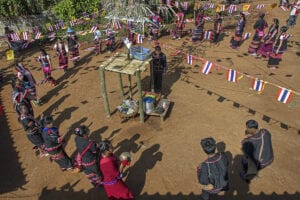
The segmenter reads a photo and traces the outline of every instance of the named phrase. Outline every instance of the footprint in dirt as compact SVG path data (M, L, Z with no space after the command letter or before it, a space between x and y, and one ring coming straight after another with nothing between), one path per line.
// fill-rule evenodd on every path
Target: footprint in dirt
M245 57L242 55L237 55L237 57Z
M249 54L247 53L242 54L245 56L249 56Z
M222 60L220 59L215 60L218 62L222 62Z
M299 58L300 56L300 52L296 52L296 54Z
M284 76L288 77L292 77L294 75L290 74L288 74Z
M217 73L217 75L223 75L223 73L219 73L221 72Z
M231 60L233 58L228 57L224 59L228 60Z
M273 76L277 74L271 73L270 72L269 76Z

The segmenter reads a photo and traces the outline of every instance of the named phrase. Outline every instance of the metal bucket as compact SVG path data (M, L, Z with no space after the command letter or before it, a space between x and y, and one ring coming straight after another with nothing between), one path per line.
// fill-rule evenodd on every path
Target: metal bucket
M154 99L151 97L145 97L143 100L143 108L145 113L147 114L151 113L154 109Z

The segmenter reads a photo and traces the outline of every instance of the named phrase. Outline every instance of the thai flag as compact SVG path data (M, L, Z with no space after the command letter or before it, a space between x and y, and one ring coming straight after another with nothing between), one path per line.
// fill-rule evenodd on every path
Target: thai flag
M192 65L193 61L193 56L189 54L186 55L187 63L190 65Z
M280 8L284 11L288 11L288 8L284 6L280 6Z
M236 11L236 5L230 5L229 7L229 11L227 12L232 13Z
M35 37L36 41L38 38L39 40L41 36L41 32L37 32Z
M22 46L22 49L26 49L29 45L29 42L25 42Z
M278 90L277 97L276 95L277 100L283 103L288 103L290 102L292 97L295 94L292 91L285 88L281 88Z
M177 7L179 7L179 2L177 1L175 1L175 7L179 8Z
M237 75L238 75L237 71L236 71L232 69L228 69L227 76L227 80L231 82L237 82Z
M24 31L22 35L23 35L23 40L26 40L27 42L28 38L28 32L26 31Z
M61 20L59 20L59 24L61 28L64 28L65 26L64 22Z
M245 40L249 38L250 38L251 34L252 33L245 33L243 37L244 41Z
M143 39L143 36L140 34L138 34L136 39L136 43L141 44Z
M209 61L206 61L203 66L201 72L202 70L202 73L206 75L209 74L210 71L213 65L213 63Z
M72 28L75 24L73 20L70 21L70 25Z
M115 21L114 24L114 25L117 30L121 29L121 25L119 21Z
M89 33L93 33L97 30L97 26L93 26L90 30Z
M53 26L50 25L48 29L49 29L50 32L53 32L54 31Z
M12 41L20 41L20 38L18 34L16 33L12 33L14 34L11 34Z
M264 4L258 4L256 8L258 9L262 9L264 6Z
M56 30L59 30L60 28L59 24L56 24L54 25Z
M209 5L209 8L214 8L214 3L207 4Z
M88 16L86 12L83 12L83 18L88 18Z
M262 80L255 78L257 79L253 79L252 85L252 89L258 91L258 92L262 92L263 91L265 82Z
M212 37L213 32L211 31L205 31L205 36L203 37L207 40L210 40Z
M188 2L184 2L183 4L183 8L186 12L188 9Z

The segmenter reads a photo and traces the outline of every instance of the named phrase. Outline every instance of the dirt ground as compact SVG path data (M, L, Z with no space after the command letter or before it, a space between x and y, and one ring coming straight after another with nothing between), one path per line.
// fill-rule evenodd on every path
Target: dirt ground
M226 82L226 70L213 70L207 77L200 72L202 63L197 61L193 66L186 65L185 56L170 56L175 51L162 49L167 55L169 67L164 80L163 93L172 103L167 119L162 123L158 117L149 116L144 124L139 122L139 117L123 121L115 111L110 118L106 118L100 86L99 65L112 55L107 53L96 56L92 52L81 49L81 60L76 67L71 66L69 71L65 74L61 71L54 71L53 75L60 83L54 87L43 85L37 88L43 103L41 107L34 107L35 115L52 114L61 133L67 133L65 149L67 153L74 156L75 152L73 129L82 124L89 125L92 138L97 141L107 138L112 140L116 155L129 150L133 155L132 165L127 171L126 182L138 199L149 200L194 200L199 199L201 190L196 177L196 166L206 158L199 145L200 139L211 135L219 142L218 147L226 152L230 161L230 189L224 197L214 197L214 199L241 200L299 199L300 173L298 168L300 161L298 154L300 122L300 97L295 95L290 105L279 103L275 98L278 88L267 85L262 95L249 90L251 80L244 77L236 83ZM62 199L106 199L103 188L94 189L82 173L73 175L60 170L58 166L47 158L37 159L31 145L25 136L22 127L17 121L17 116L12 106L11 94L12 90L9 81L15 72L13 62L8 62L2 55L0 67L5 71L5 82L1 84L1 104L4 108L4 115L0 116L0 199L39 199L43 200ZM266 67L267 61L248 55L247 49L251 39L245 41L239 50L233 50L228 46L236 20L224 20L225 35L222 42L214 46L207 42L192 44L186 37L176 42L165 36L160 41L186 52L192 49L192 53L224 66L233 68L264 80L299 92L300 79L299 58L300 36L300 23L298 18L298 26L288 31L295 36L290 39L288 51L284 55L279 69L271 70ZM249 119L256 119L262 127L269 129L272 135L275 159L272 165L261 171L258 178L248 185L239 179L241 154L240 143L244 136L245 122ZM117 73L106 73L108 95L112 112L121 101ZM25 52L22 56L23 62L33 73L37 80L43 79L39 64L35 61L38 54L38 48ZM276 8L265 17L270 24L273 17L278 17L282 26L289 13ZM144 90L149 90L149 69L142 74L142 85ZM253 32L252 28L255 18L255 12L247 20L246 32ZM46 47L56 66L58 60L51 46ZM128 91L128 78L123 76L125 91ZM152 49L153 45L145 41L143 45ZM134 98L137 99L136 86L134 82ZM117 51L125 52L124 46ZM1 48L2 54L6 50Z

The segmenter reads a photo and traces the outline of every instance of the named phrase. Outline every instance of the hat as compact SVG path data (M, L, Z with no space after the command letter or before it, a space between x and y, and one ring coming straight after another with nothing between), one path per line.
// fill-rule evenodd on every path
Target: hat
M68 26L67 33L74 33L73 29L69 27Z
M88 130L88 128L84 125L81 126L77 128L75 128L75 130L74 134L79 136L82 137L83 137L83 135L87 134Z
M206 138L205 138L201 140L200 144L206 154L211 154L215 152L216 146L216 142L214 138L210 137Z
M264 18L265 17L265 13L261 12L259 13L259 17Z
M246 127L249 128L253 128L258 129L258 122L254 120L248 120L246 123Z
M288 28L287 26L283 26L280 28L281 32L285 32L289 29Z

